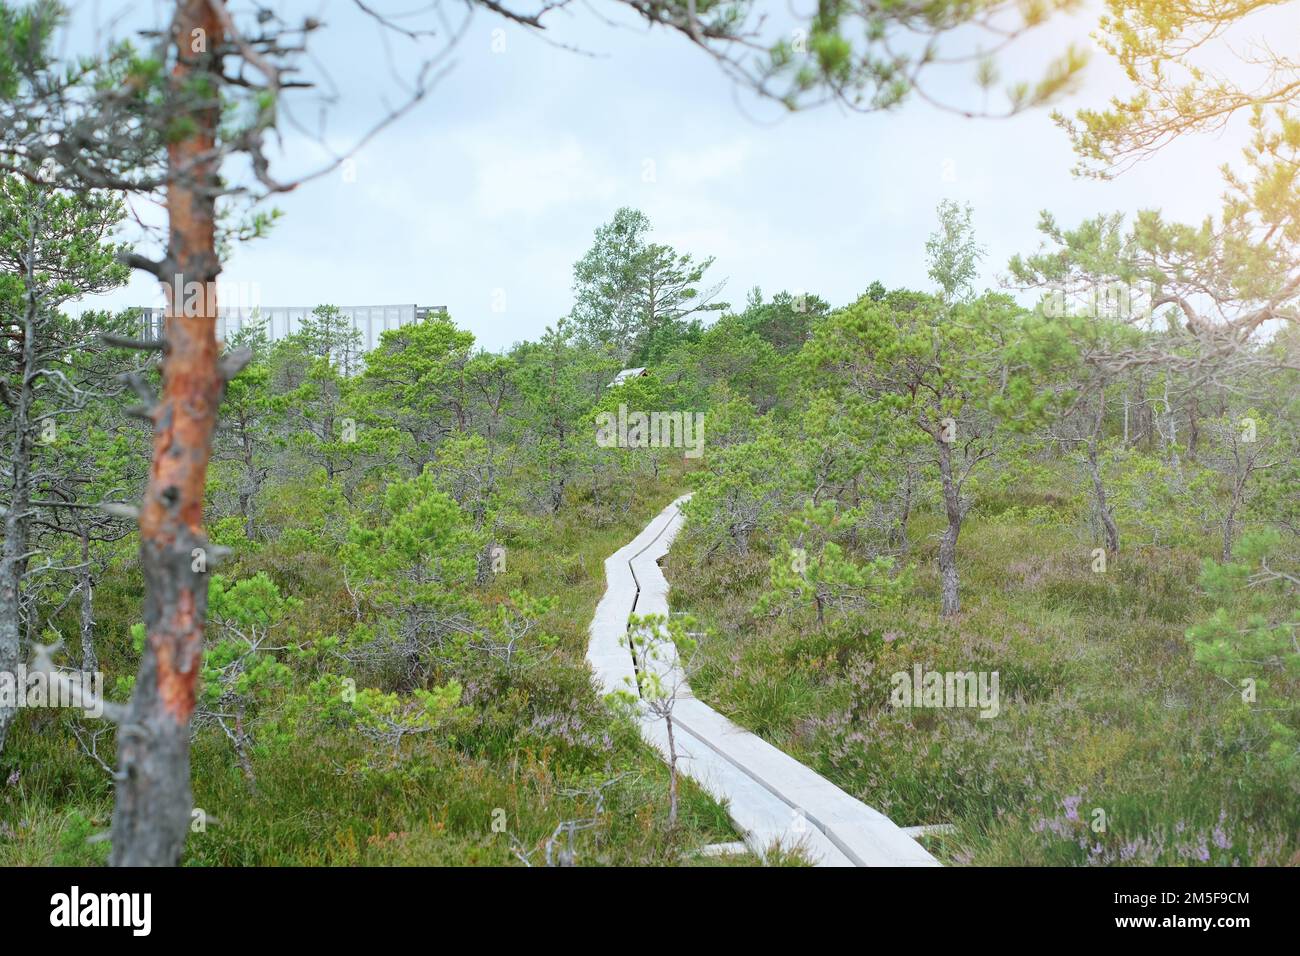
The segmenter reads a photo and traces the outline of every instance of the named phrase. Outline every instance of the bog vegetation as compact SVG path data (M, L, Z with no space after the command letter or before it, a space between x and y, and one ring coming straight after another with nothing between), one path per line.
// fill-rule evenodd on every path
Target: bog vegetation
M489 354L445 315L390 332L366 355L334 307L320 306L299 332L272 344L254 327L227 344L254 356L230 387L209 481L209 632L193 729L195 813L186 859L190 864L581 861L612 863L689 862L700 845L734 839L724 810L689 786L670 810L667 772L592 688L584 657L587 621L603 588L603 560L681 490L694 489L687 529L668 560L675 605L705 622L693 683L704 698L903 824L955 823L933 848L951 863L1288 863L1297 851L1296 566L1297 371L1279 367L1292 332L1240 351L1212 385L1200 373L1118 360L1111 354L1176 354L1186 338L1179 322L1143 333L1091 306L1059 315L952 282L935 247L936 294L872 285L858 301L835 309L814 296L751 294L706 327L693 315L633 314L621 329L564 319L539 340ZM141 576L129 521L93 508L52 508L29 526L21 624L32 646L58 644L61 666L106 671L111 700L126 699L142 642ZM132 314L49 318L53 368L94 400L58 407L55 388L29 414L54 423L31 447L31 501L130 501L143 479L149 427L130 418L136 353L102 344L102 328L131 329ZM6 740L3 860L30 863L98 860L112 799L112 726L72 711L26 710ZM998 672L1001 713L891 707L890 676L920 663L926 670ZM619 407L704 412L706 456L696 462L674 447L604 447L594 439L600 412ZM974 256L967 214L947 205L940 217ZM661 282L659 255L632 270L631 282ZM627 365L648 366L649 374L609 385ZM602 236L635 216L620 211ZM592 256L574 271L581 289Z
M971 210L945 201L926 248L931 287L909 290L869 275L853 302L755 288L733 303L711 257L655 243L643 212L618 209L573 268L573 309L536 340L491 353L446 314L387 332L369 353L336 307L322 303L296 333L272 342L255 324L217 344L208 292L227 242L263 236L275 217L258 211L231 227L217 203L258 191L221 178L221 160L248 160L264 197L280 190L263 153L290 48L265 37L242 45L222 3L186 0L156 57L125 47L81 77L52 63L46 5L0 13L0 440L5 445L0 555L0 676L29 670L48 683L103 672L103 719L17 700L20 688L0 677L0 863L373 864L747 864L698 852L737 839L724 808L663 767L623 712L598 696L583 656L607 557L683 491L695 492L666 567L676 614L643 638L688 642L696 693L903 825L947 824L930 848L951 864L1283 864L1300 862L1300 322L1300 133L1285 84L1252 101L1222 83L1173 92L1158 64L1175 34L1160 3L1118 4L1110 29L1139 94L1067 125L1088 171L1103 176L1200 124L1151 105L1175 101L1210 113L1251 112L1252 144L1226 177L1222 207L1202 224L1171 223L1155 210L1064 225L1045 211L1041 246L1007 262L1005 288L975 288L982 251ZM891 108L916 84L915 70L880 53L889 24L849 3L819 13L806 51L778 42L751 85L791 106L820 92L864 109ZM193 315L173 300L162 341L143 340L139 312L79 312L77 297L121 286L128 266L198 283ZM633 4L739 71L733 51L748 4ZM997 675L994 708L897 703L898 674ZM163 193L171 222L165 259L153 262L119 243L127 196ZM1071 83L1082 63L1070 53L1039 83L1009 89L1012 112L1045 102ZM936 36L972 16L965 4L935 6ZM192 25L215 43L182 56L168 47ZM222 71L223 58L240 58L267 86ZM872 20L865 51L844 39L859 18ZM1218 29L1191 10L1179 30Z

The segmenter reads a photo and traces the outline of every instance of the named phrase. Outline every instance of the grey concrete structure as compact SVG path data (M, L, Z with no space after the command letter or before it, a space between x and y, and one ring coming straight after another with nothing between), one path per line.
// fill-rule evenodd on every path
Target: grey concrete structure
M938 866L938 861L892 820L853 797L791 757L694 698L676 660L668 657L656 664L667 687L674 688L673 722L680 771L725 805L749 848L761 856L775 846L801 849L819 866ZM657 563L666 553L682 522L679 506L689 495L667 506L636 538L608 558L605 565L608 588L592 620L587 658L604 693L636 688L636 664L625 640L629 614L668 614L667 584ZM666 722L641 706L640 727L643 737L668 760Z
M275 341L299 331L305 318L311 315L314 306L292 307L270 306L229 306L218 308L217 336L224 341L246 326L259 322L265 324L270 341ZM339 311L359 334L362 352L369 351L377 345L382 332L424 320L430 314L446 312L446 306L421 306L413 304L364 306L340 306ZM142 313L142 334L153 337L160 337L163 312L161 308L143 308Z

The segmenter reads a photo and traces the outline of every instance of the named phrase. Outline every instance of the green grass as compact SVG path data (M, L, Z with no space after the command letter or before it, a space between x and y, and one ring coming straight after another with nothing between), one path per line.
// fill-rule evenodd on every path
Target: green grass
M997 865L1160 864L1283 864L1300 862L1300 782L1282 772L1234 721L1235 693L1194 663L1183 631L1209 608L1196 589L1199 554L1185 549L1138 549L1113 557L1106 573L1091 572L1091 544L1075 528L1031 522L1010 511L998 516L975 512L963 529L959 549L964 609L954 620L938 617L935 561L938 515L918 514L911 528L915 586L899 610L857 613L819 628L810 619L757 619L750 610L767 582L767 553L759 546L745 558L715 556L707 562L685 533L666 562L674 610L692 612L709 630L694 687L700 697L904 825L955 823L958 833L929 839L932 850L947 862ZM998 671L1002 714L982 720L971 710L890 707L890 675L920 661L926 670Z
M205 729L193 746L193 791L205 823L189 836L186 865L521 865L519 855L544 866L546 844L564 820L598 820L573 836L577 865L751 865L760 862L752 856L708 860L693 853L701 845L738 840L723 807L684 780L677 827L668 830L668 770L626 719L614 718L597 698L584 660L588 624L604 587L603 559L636 534L677 492L678 476L666 475L658 482L645 478L628 492L639 505L612 510L600 527L581 508L517 531L509 543L507 570L493 583L487 600L519 588L558 599L541 628L557 638L555 654L513 681L485 688L447 734L409 738L399 759L352 733L322 728L308 737L284 741L265 733L253 758L256 787L247 784L223 735ZM0 866L102 862L108 844L86 840L107 827L113 805L110 776L83 754L70 733L71 715L22 713L0 761ZM351 607L331 557L281 553L273 542L224 572L236 578L264 569L304 603L295 622L302 633L331 634L346 628ZM103 586L102 653L110 682L135 667L127 633L140 583L125 573ZM99 750L112 764L111 734ZM598 813L596 792L603 792L603 809Z
M934 563L939 516L922 512L912 523L914 586L900 609L830 620L755 618L750 609L768 580L767 553L704 560L686 532L665 561L675 610L689 610L709 628L693 688L705 700L905 825L952 823L957 832L925 839L944 862L1002 865L1163 864L1284 864L1300 862L1300 784L1264 758L1229 689L1193 662L1183 631L1209 609L1196 587L1199 553L1190 549L1126 549L1102 575L1090 571L1091 541L1069 523L1043 521L1043 499L1021 488L1016 507L977 509L963 530L960 546L963 612L953 620L938 617ZM738 839L723 808L685 780L678 826L667 829L667 770L629 722L611 716L592 690L584 659L588 623L604 587L603 562L677 494L681 476L669 474L622 488L624 507L577 503L557 520L535 518L509 530L507 568L484 596L491 603L518 588L557 599L540 628L555 637L553 656L506 680L485 672L467 691L470 711L441 733L410 738L396 756L351 732L318 723L288 740L266 731L254 756L255 788L243 778L224 735L201 731L192 751L195 800L208 822L188 840L187 865L520 865L519 854L543 866L547 844L563 821L598 820L572 838L577 865L756 866L755 856L703 857L699 847ZM113 803L110 776L80 751L67 713L24 712L0 761L0 865L98 864L109 848L92 837L107 827ZM305 554L290 541L243 554L226 573L238 578L264 569L303 603L294 621L302 635L330 635L347 630L354 614L334 556ZM970 711L889 707L890 675L920 661L927 670L998 671L1002 714L986 721ZM138 576L123 570L96 589L101 651L110 680L133 672L135 656L126 635L141 596ZM301 690L314 673L300 664L291 691ZM768 854L766 865L800 865L800 858ZM99 741L99 752L112 763L111 733ZM260 717L268 728L279 715L274 704ZM431 686L450 676L435 669Z

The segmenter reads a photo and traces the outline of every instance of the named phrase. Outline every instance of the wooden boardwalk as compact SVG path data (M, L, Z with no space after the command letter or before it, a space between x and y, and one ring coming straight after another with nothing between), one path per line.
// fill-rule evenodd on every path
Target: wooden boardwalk
M724 803L749 848L761 856L775 846L801 849L820 866L937 866L939 862L899 826L772 745L735 724L693 696L674 659L669 658L657 665L663 671L665 687L676 687L673 715L679 771L690 777L715 798ZM682 496L662 511L639 535L604 562L608 587L592 621L587 657L604 693L636 688L636 664L625 640L629 614L668 614L668 586L658 565L683 523L678 506L690 496ZM642 708L640 720L641 734L668 759L665 721Z

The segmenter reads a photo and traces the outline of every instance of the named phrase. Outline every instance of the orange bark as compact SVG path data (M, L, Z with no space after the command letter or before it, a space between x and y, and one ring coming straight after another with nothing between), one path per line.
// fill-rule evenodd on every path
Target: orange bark
M168 298L163 332L167 347L163 364L163 391L155 412L154 453L140 521L141 537L154 546L154 555L171 554L171 560L184 561L189 555L174 553L187 542L206 541L203 530L203 506L211 439L224 387L218 367L216 277L221 267L217 256L214 190L216 185L215 138L220 110L200 103L189 115L194 122L194 133L169 145L168 155L170 177L166 200L170 229L168 261L176 271L175 281L163 283ZM181 583L173 594L163 595L161 611L148 636L157 661L158 696L163 709L179 723L187 724L193 710L202 649L206 600L196 600L195 588ZM172 72L174 88L186 91L194 79L195 44L211 52L224 40L221 23L208 0L184 0L177 24L178 61ZM194 301L178 301L191 287L201 290Z

